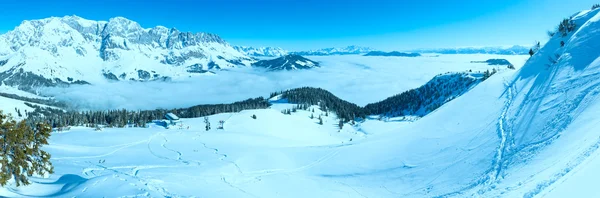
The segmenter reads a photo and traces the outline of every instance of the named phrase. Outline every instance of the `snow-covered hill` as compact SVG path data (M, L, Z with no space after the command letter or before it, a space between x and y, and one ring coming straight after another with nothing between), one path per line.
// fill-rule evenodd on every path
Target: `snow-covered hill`
M368 47L364 47L352 45L347 47L339 48L325 48L316 50L302 51L290 52L290 54L294 54L304 56L319 56L338 55L359 54L367 53L375 50L373 49Z
M309 69L319 67L319 63L303 57L299 55L294 55L286 55L275 59L267 60L263 60L253 63L252 66L256 67L265 68L271 71L284 70L294 70Z
M234 46L234 50L235 49L249 56L264 57L278 57L283 56L288 54L288 51L278 47L258 47L238 46Z
M530 48L528 47L517 45L509 47L467 47L447 48L421 49L411 50L412 52L423 53L429 53L450 54L488 54L511 55L524 55L528 54Z
M155 80L190 75L189 70L195 70L247 66L251 63L250 58L235 49L217 35L208 33L200 33L182 32L176 29L159 26L152 28L144 28L135 22L118 16L107 21L93 21L74 16L67 16L61 18L55 17L37 20L24 21L13 30L0 36L0 79L4 84L16 86L21 85L30 86L38 84L47 85L78 83L94 83L101 82L107 78L122 80Z

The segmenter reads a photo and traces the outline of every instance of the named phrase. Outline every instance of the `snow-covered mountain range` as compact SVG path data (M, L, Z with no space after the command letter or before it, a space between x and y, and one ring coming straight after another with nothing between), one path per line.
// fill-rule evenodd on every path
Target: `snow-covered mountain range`
M363 56L389 56L406 57L417 57L422 55L418 53L407 53L395 51L390 52L376 51L372 51L368 53Z
M374 51L374 49L368 47L364 47L352 45L347 47L339 48L324 48L315 50L303 51L291 51L285 50L279 47L256 47L238 46L234 46L235 49L249 56L262 57L278 57L283 56L288 54L292 54L304 56L318 56L339 55L362 54Z
M317 56L338 55L359 54L367 53L375 50L373 48L357 46L355 45L345 47L341 48L325 48L316 50L302 51L291 52L289 53L299 55L306 56Z
M528 54L530 48L528 47L517 45L509 47L467 47L445 48L421 49L411 50L412 52L423 53L429 53L450 54L489 54L512 55L524 55Z
M290 51L277 47L256 47L234 46L235 49L249 56L262 57L277 57L289 54L293 54L305 56L319 56L340 55L363 54L376 51L376 50L372 48L353 45L341 48L326 48L314 50L302 51ZM428 53L451 54L487 54L510 55L524 55L528 54L530 47L518 45L507 47L468 47L446 48L439 48L421 49L407 50L414 53Z
M24 21L13 30L0 36L0 81L8 85L35 84L51 85L76 83L93 83L102 81L107 77L115 78L119 80L156 80L191 75L187 70L200 69L207 70L212 69L249 66L252 61L249 57L238 51L217 35L209 33L202 33L182 32L176 29L159 26L152 28L143 28L137 22L121 17L116 17L106 21L94 21L75 16L67 16L61 18L55 17L37 20L30 20Z
M283 49L279 47L258 47L238 46L234 46L235 49L249 56L266 57L278 57L283 56L288 54L288 51Z

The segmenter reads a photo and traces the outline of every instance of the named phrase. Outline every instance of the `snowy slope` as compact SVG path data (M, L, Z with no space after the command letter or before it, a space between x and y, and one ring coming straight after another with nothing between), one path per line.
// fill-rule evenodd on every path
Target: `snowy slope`
M34 80L51 85L69 83L74 83L79 80L91 83L103 82L105 78L103 74L114 76L120 80L144 80L163 79L167 77L173 78L184 75L188 75L187 71L194 64L196 68L209 69L211 63L221 68L248 66L251 61L248 57L235 49L215 34L182 32L174 28L169 29L165 27L143 28L136 22L120 17L112 18L108 21L93 21L74 16L68 16L60 18L56 17L37 20L24 21L13 30L0 36L0 80L9 85L17 85Z
M508 72L493 76L463 96L443 106L438 110L402 130L406 136L389 137L379 141L357 146L337 155L331 162L345 161L342 163L325 164L315 169L352 186L360 186L366 196L377 195L377 190L385 186L384 196L420 196L531 197L561 185L555 182L561 180L598 149L598 129L596 123L599 104L598 91L600 83L594 75L600 72L599 63L600 52L596 51L600 35L597 31L600 17L597 10L583 12L573 17L579 29L565 37L555 36L531 59L514 76ZM380 151L377 155L369 154L357 156L358 151L372 149ZM555 54L561 55L558 63L548 66L549 60ZM563 40L568 44L561 48L559 43ZM376 182L370 183L362 182L368 179ZM347 161L351 157L357 160Z
M52 197L93 196L101 195L115 197L123 196L160 197L168 196L179 197L197 196L204 197L248 197L251 193L237 187L239 184L260 182L261 177L293 175L315 165L309 162L328 156L314 156L303 150L312 148L316 149L330 145L344 145L352 140L357 141L365 138L363 134L356 131L348 126L343 131L337 130L335 116L323 116L324 124L320 126L315 119L309 119L310 114L323 114L315 105L315 112L299 111L290 115L282 115L279 110L293 106L288 104L274 104L273 109L245 111L235 114L220 114L208 117L213 124L213 129L205 132L202 118L192 119L184 119L182 127L174 127L167 129L154 125L147 129L106 129L97 132L92 129L75 127L70 131L53 134L50 145L45 148L52 153L56 173L48 178L35 178L36 182L29 186L17 188L12 187L0 189L0 196L48 196ZM216 129L217 120L225 120L224 130ZM287 152L295 152L296 156L290 156ZM262 189L263 193L269 193L270 189ZM258 119L252 119L250 115L256 115Z

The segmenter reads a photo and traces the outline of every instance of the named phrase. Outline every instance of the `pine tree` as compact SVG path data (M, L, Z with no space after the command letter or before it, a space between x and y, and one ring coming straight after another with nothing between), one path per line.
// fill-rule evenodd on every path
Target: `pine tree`
M257 119L257 117L254 113L251 117L254 119Z
M311 114L310 119L314 119L314 114Z
M319 118L319 124L322 125L323 125L323 120L321 116L319 116L318 120Z
M205 127L206 131L209 131L211 129L209 119L208 117L204 117Z
M40 149L44 145L48 145L48 139L52 130L49 125L42 123L36 124L35 128L30 127L25 121L17 122L6 116L0 111L0 145L3 145L0 149L0 185L5 186L11 178L15 180L17 186L31 184L27 178L35 174L39 175L43 175L47 173L53 174L53 168L51 163L50 154Z
M344 124L343 120L340 119L339 122L338 127L339 125L340 131L342 129Z

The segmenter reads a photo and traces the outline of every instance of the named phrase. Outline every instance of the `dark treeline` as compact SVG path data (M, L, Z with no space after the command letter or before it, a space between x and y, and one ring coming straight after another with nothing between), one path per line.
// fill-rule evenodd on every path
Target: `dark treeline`
M51 106L59 107L64 108L68 106L65 103L56 101L55 100L47 99L32 98L20 96L15 94L4 93L0 92L0 96L3 97L19 100L27 102L36 103Z
M368 115L379 115L389 117L412 115L423 116L439 107L445 103L463 94L477 82L483 81L496 72L485 71L481 77L475 78L466 73L462 73L439 75L435 77L426 84L418 88L409 90L381 101L361 107L353 103L343 100L326 90L319 88L305 87L272 93L271 98L279 94L290 103L300 104L291 111L298 109L308 110L309 105L318 105L323 111L335 113L342 123L363 119ZM129 110L89 111L64 111L57 108L39 106L34 104L25 103L36 110L32 112L26 112L27 122L31 124L42 122L48 123L54 128L70 126L81 126L94 127L101 125L108 127L123 127L127 126L140 127L146 127L147 123L157 120L163 119L166 113L173 113L182 118L196 118L221 113L238 112L243 110L268 108L271 104L265 99L261 97L229 104L199 105L187 108L146 110L133 111ZM289 115L290 110L285 111Z
M437 76L424 85L418 88L409 90L386 99L379 102L368 104L362 109L369 115L382 115L388 117L392 117L410 115L423 116L435 110L447 102L461 95L469 90L476 82L485 80L485 79L494 73L486 71L484 73L484 77L478 79L470 77L465 73L460 73Z
M281 92L271 93L271 97L281 94L283 98L287 99L291 103L304 104L315 105L319 105L322 110L326 110L331 111L337 114L339 118L348 121L353 120L356 118L365 118L366 114L362 110L362 108L355 104L341 99L326 90L319 88L306 87L302 87Z
M318 105L323 109L334 112L342 121L346 122L354 120L358 118L364 118L368 115L378 115L390 117L410 115L423 116L432 111L438 108L445 103L467 92L473 85L486 79L497 71L493 70L479 73L483 77L475 78L467 74L469 73L459 73L440 75L435 77L423 86L409 90L388 98L379 102L369 104L364 107L361 107L355 104L341 99L326 90L318 88L305 87L279 92L271 93L271 97L281 95L283 99L287 99L291 103Z
M54 128L70 126L81 126L94 127L100 125L108 127L123 127L127 126L140 127L146 127L146 124L154 120L163 119L166 113L173 113L177 115L181 118L193 118L206 116L221 113L238 112L243 110L268 108L271 104L261 97L228 104L221 104L199 105L187 108L180 108L168 110L164 109L133 111L122 109L124 110L92 111L85 111L81 112L77 111L64 111L32 105L37 110L28 114L27 122L33 124L33 123L44 122L49 124Z

